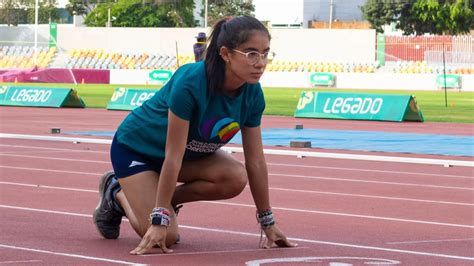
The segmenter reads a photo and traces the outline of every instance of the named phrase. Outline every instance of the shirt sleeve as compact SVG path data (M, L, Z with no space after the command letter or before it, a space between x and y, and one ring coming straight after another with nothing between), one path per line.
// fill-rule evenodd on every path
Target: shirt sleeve
M179 79L174 82L170 93L169 100L168 104L171 111L176 115L182 119L189 121L191 119L196 101L194 96L192 93L192 88L186 85L186 83Z
M258 91L257 92L257 93L254 97L249 108L249 113L247 117L247 119L244 124L244 126L249 127L255 127L260 126L263 113L265 109L265 105L264 94L259 84L257 88L253 88Z

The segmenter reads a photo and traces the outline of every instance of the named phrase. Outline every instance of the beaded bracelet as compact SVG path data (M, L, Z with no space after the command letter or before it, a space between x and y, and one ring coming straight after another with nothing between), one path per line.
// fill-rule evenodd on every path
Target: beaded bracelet
M266 229L270 227L275 224L275 221L271 209L268 209L263 212L259 213L257 211L257 216L256 216L258 223L260 223L262 229Z
M152 211L150 215L150 221L152 225L158 225L168 227L170 224L170 212L168 209L161 207L155 207Z

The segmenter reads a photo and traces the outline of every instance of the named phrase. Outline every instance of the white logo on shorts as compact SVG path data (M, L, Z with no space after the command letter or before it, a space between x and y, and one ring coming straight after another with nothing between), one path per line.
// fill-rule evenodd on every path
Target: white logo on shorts
M144 165L145 165L145 163L137 161L132 161L130 165L128 167L130 168L135 166Z

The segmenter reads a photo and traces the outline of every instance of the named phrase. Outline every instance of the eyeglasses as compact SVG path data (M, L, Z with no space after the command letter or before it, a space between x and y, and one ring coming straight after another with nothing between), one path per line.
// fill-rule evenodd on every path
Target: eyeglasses
M270 58L270 60L272 60L276 53L268 51L262 54L256 51L244 52L235 49L231 49L234 51L239 53L243 55L247 58L248 63L251 65L257 64L259 59L260 59L266 64Z

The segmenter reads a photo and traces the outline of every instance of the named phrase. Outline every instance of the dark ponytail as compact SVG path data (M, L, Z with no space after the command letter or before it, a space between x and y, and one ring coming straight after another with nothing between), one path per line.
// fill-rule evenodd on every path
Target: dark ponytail
M225 74L226 64L220 54L220 48L224 46L230 49L234 49L241 44L247 41L255 30L266 33L270 40L270 35L267 28L258 20L256 18L248 16L240 16L230 19L231 20L223 19L219 20L214 26L210 37L210 41L205 54L205 61L207 78L208 90L211 94L222 91L225 79Z

